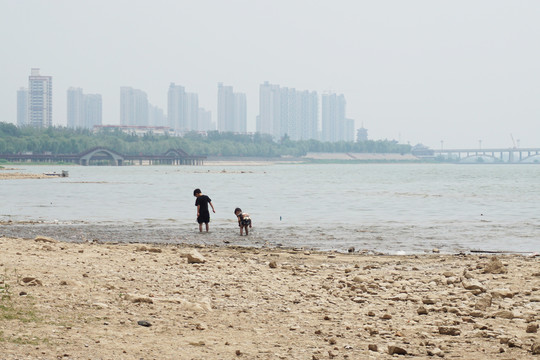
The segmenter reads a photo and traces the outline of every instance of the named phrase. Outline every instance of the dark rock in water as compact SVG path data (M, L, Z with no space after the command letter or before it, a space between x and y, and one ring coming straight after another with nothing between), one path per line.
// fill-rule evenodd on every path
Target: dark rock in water
M150 322L142 320L138 321L137 324L141 326L148 327L152 326Z
M352 247L348 248L348 253L354 253L355 249L355 247Z

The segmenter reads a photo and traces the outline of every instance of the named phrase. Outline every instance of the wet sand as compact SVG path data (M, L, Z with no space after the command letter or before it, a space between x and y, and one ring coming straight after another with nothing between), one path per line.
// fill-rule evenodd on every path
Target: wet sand
M44 174L34 174L26 173L14 172L10 172L4 171L8 169L0 169L0 180L4 180L25 179L38 179L51 178L51 176L48 176Z
M377 256L296 250L190 246L177 244L160 245L80 243L63 243L51 238L19 239L0 237L0 342L2 359L299 359L388 359L397 357L473 359L540 359L540 344L537 333L540 322L540 261L539 257L464 255Z

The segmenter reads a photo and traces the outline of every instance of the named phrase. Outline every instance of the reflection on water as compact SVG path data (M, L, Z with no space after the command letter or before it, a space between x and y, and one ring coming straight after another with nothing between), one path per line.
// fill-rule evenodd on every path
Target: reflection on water
M5 180L0 183L0 222L11 221L15 224L0 226L0 235L30 237L40 234L72 241L84 240L219 244L284 246L345 250L351 246L372 251L418 253L437 248L448 253L472 249L518 251L540 251L540 187L535 186L540 174L540 166L528 165L360 164L341 165L289 165L178 167L166 166L142 167L69 167L70 178L31 180ZM193 190L197 186L211 197L217 213L212 215L210 234L197 234ZM247 238L240 238L233 211L236 206L253 215L254 227ZM25 168L25 171L37 173L63 170L57 166ZM44 224L16 224L23 221L42 221Z

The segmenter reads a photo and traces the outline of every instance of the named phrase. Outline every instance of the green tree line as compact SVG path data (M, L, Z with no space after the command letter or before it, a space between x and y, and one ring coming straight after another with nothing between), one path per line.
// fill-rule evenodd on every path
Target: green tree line
M286 135L278 142L274 141L270 135L260 134L247 134L221 133L217 131L211 131L206 136L195 132L189 133L182 137L163 135L156 135L151 133L141 136L125 133L117 129L107 129L95 134L91 130L83 129L74 129L59 127L51 127L43 129L28 127L17 127L13 124L0 122L0 153L7 154L13 154L29 152L36 154L49 152L53 154L77 154L95 147L106 147L123 154L130 155L142 154L151 155L163 154L170 148L180 148L190 154L212 156L255 156L259 157L302 156L309 152L389 153L410 153L411 149L409 145L398 144L396 141L384 140L356 142L323 142L315 140L292 141Z

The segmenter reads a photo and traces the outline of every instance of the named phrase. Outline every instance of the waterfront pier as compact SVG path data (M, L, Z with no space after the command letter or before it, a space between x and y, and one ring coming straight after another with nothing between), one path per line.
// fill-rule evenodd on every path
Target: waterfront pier
M115 166L130 165L203 165L207 156L190 155L181 149L170 149L162 155L146 155L142 154L136 155L124 155L110 149L103 147L96 147L83 152L79 154L54 154L50 153L40 154L31 154L27 153L15 154L0 154L0 158L13 162L61 163L71 163L85 166L92 165L111 165Z

